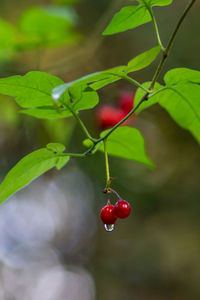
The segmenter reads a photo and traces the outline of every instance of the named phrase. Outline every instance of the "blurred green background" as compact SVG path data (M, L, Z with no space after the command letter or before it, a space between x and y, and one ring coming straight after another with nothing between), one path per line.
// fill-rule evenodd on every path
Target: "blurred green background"
M99 217L99 211L106 202L106 198L102 191L105 185L105 175L104 158L101 153L81 160L71 159L70 163L60 172L53 170L44 175L16 194L0 207L0 299L5 300L145 300L173 300L200 299L200 183L200 152L199 145L189 133L176 125L166 112L158 106L154 106L133 120L131 125L140 129L145 138L147 151L156 166L155 171L133 162L111 157L110 161L111 175L117 179L113 181L113 186L132 206L132 215L126 220L117 222L115 230L112 234L105 231ZM152 24L148 24L122 34L103 38L101 34L114 13L129 1L107 0L0 0L0 73L2 77L25 73L31 70L45 71L69 81L89 73L126 63L135 56L156 45L156 40ZM66 144L69 151L79 152L83 151L82 141L84 136L73 119L53 121L38 120L18 113L19 108L11 98L0 95L0 181L19 159L30 152L51 142L60 142ZM180 30L170 56L162 74L173 67L184 67L199 69L200 44L199 39L199 23L200 3L197 1ZM188 1L175 0L171 6L155 9L162 37L165 43ZM105 104L116 106L121 91L128 90L132 91L132 87L122 81L100 91L100 103L97 109ZM100 131L96 119L96 111L81 112L81 116L92 133L97 136ZM155 69L156 62L146 69L135 73L135 78L141 82L150 80Z

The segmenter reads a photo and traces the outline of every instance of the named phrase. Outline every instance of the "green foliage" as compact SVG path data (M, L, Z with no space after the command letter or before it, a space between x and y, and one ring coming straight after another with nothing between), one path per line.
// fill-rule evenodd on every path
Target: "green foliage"
M24 46L29 47L41 46L48 45L56 45L62 43L70 42L70 38L73 42L75 35L72 30L72 29L76 22L76 14L71 8L55 6L47 6L45 7L33 7L26 10L21 17L19 21L19 28L21 32L25 35L24 40Z
M120 126L132 113L138 113L156 103L160 104L180 126L190 131L200 144L200 72L193 70L182 68L170 70L164 77L164 86L156 82L166 58L167 58L177 32L183 20L195 1L191 1L181 17L166 47L163 46L152 8L154 6L163 6L171 4L173 0L138 0L138 5L132 5L124 7L115 15L106 29L103 35L109 35L137 27L148 22L153 21L159 46L153 48L137 56L129 61L128 65L111 68L107 70L90 74L71 82L65 83L60 79L52 75L42 72L30 72L23 76L18 75L0 79L0 94L14 97L18 105L23 108L20 112L37 118L48 119L49 128L57 138L59 130L65 130L65 125L61 119L73 116L78 122L87 138L83 143L89 150L81 154L64 154L65 146L57 143L50 143L46 147L33 152L22 159L7 175L0 186L0 203L25 186L40 175L54 167L61 169L69 160L69 156L78 157L84 157L88 154L93 154L97 151L105 151L106 157L107 184L109 185L109 168L107 160L107 154L135 161L154 168L153 164L146 154L144 139L139 130L135 128ZM22 16L19 23L19 32L10 24L0 20L0 60L2 51L7 51L9 56L15 48L37 47L60 44L73 38L73 27L76 23L76 15L72 9L55 6L29 8ZM120 79L126 80L139 87L135 99L135 108L120 122L113 128L102 132L97 139L92 137L79 117L79 111L94 108L99 102L98 90ZM151 82L147 82L142 85L127 74L143 69L150 65L157 57L162 50L162 57ZM66 131L66 139L72 134L73 124ZM59 126L55 127L50 119L59 119ZM55 0L54 3L61 4L64 0ZM69 5L75 0L67 1ZM51 129L53 125L55 130Z
M26 108L31 108L43 106L53 106L53 101L51 97L51 92L54 87L62 83L62 80L52 75L42 72L33 71L28 73L24 76L18 75L0 79L0 93L6 95L14 97L16 101L21 107Z
M165 75L164 80L166 85L163 88L161 85L157 84L155 88L156 94L151 97L147 102L143 103L137 111L137 113L153 104L158 103L165 109L166 109L172 118L182 127L190 131L200 144L200 101L199 103L200 95L200 72L198 71L182 68L181 68L171 70ZM135 103L137 104L144 92L140 88L136 95ZM145 86L148 87L150 83L146 83Z
M65 150L65 146L58 144L50 144L45 148L39 149L26 156L17 163L11 170L7 175L3 181L0 186L0 203L4 202L5 200L13 194L27 185L36 178L54 167L55 167L59 170L69 161L69 157L64 155L62 152Z
M152 6L163 6L171 4L173 0L139 0L137 1L141 4L137 5L133 5L124 7L117 13L114 16L110 23L105 30L103 34L104 35L110 35L126 31L127 30L135 28L143 24L150 22L152 18L151 14L149 10L150 10Z
M0 61L4 61L11 58L14 52L16 43L17 41L17 31L15 27L9 23L1 19L0 20Z
M68 117L80 110L92 108L98 103L99 99L98 94L91 87L85 86L74 87L69 90L70 94L66 93L65 97L62 97L61 102L64 106L57 106L54 102L51 95L53 88L63 82L62 80L54 76L44 72L33 71L28 73L24 76L17 75L6 78L0 79L0 93L6 95L14 97L17 103L23 108L28 108L30 109L20 111L21 113L33 116L38 118L49 119L56 119Z
M148 158L145 150L145 146L144 139L142 135L138 129L126 126L124 127L120 127L115 130L107 139L107 146L108 154L111 155L126 159L132 160L146 165L150 167L154 166L150 159ZM85 139L84 144L85 146L89 147L91 146L91 142ZM102 142L99 148L98 146L98 150L104 152L104 146ZM100 136L103 137L110 130L106 130L101 133Z
M52 97L57 100L69 89L73 87L75 91L79 86L85 86L86 84L93 88L94 90L98 90L107 85L119 80L129 73L137 71L142 69L150 65L157 57L160 52L160 46L157 46L149 50L148 50L132 59L127 66L121 66L113 68L103 71L90 74L79 79L68 83L63 84L53 89Z

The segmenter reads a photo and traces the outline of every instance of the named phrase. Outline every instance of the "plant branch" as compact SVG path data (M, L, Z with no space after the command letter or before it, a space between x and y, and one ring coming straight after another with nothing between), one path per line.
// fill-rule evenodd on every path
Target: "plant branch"
M106 146L105 141L109 136L114 131L121 125L140 107L143 102L148 100L149 97L151 97L161 91L161 90L153 92L153 89L156 82L160 74L164 64L169 55L171 48L176 36L179 29L184 20L191 8L197 0L190 0L190 1L183 12L173 32L172 33L167 45L166 49L163 51L163 55L161 60L158 66L151 82L149 90L148 90L142 86L136 81L130 77L126 75L124 79L128 80L135 84L141 88L146 92L134 108L118 123L113 127L102 137L98 139L95 139L91 137L87 130L85 126L77 114L73 113L75 117L85 133L88 138L93 142L93 146L83 154L62 154L66 156L79 157L85 157L86 155L95 153L96 145L104 141L104 147ZM109 177L110 178L108 171L107 173L107 181ZM112 75L118 76L122 78L124 78L119 75L114 74ZM105 149L105 153L107 151L106 147Z
M82 129L88 139L89 139L93 142L96 142L96 139L93 138L88 131L86 127L80 118L78 114L73 111L71 111L73 115Z
M164 52L163 50L163 56L153 78L150 88L151 89L153 89L156 82L158 78L166 60L168 57L172 46L179 29L182 24L184 20L191 8L194 4L196 0L191 0L186 7L183 12L174 30L171 35L171 36L169 40L166 48Z
M148 100L149 95L151 94L155 84L160 74L165 62L168 57L173 43L179 29L181 25L188 13L191 8L195 2L197 0L191 0L186 7L181 16L169 40L166 48L164 52L161 60L154 75L149 89L145 94L140 100L136 106L129 112L129 114L117 124L107 132L107 134L101 138L96 141L96 143L97 143L104 140L105 139L114 131L128 119L140 106L143 102Z

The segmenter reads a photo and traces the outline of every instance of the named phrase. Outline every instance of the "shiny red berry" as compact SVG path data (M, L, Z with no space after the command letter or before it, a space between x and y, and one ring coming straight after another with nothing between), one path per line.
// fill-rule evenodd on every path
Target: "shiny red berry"
M130 214L131 210L131 206L130 205L127 201L123 200L118 200L115 205L114 209L115 213L116 214L118 218L127 218Z
M103 106L97 111L97 121L99 126L103 129L111 128L112 127L122 120L125 116L126 115L124 111L120 109L115 108L107 105Z
M100 217L103 223L107 225L115 224L115 223L117 219L117 217L115 213L115 207L112 205L110 204L105 206L101 209L100 216Z

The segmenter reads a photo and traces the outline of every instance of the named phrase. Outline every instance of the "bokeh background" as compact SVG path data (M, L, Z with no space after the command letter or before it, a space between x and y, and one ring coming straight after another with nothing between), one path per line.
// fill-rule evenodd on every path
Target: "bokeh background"
M156 105L132 120L131 125L140 129L145 138L147 151L156 166L155 171L139 164L116 158L110 158L111 175L116 178L112 185L123 198L129 201L132 207L132 214L127 220L117 221L115 230L111 234L105 231L99 217L99 211L106 202L106 198L102 191L105 185L104 156L100 153L82 160L72 159L62 171L51 170L23 190L17 193L0 207L0 300L7 300L169 300L200 299L200 152L199 145L189 133L176 125L166 112ZM26 73L31 70L41 70L59 76L65 81L69 81L89 73L126 63L135 56L156 45L156 40L152 25L148 24L122 34L102 38L101 34L114 13L130 1L108 0L0 0L0 77ZM82 140L84 136L73 119L50 121L38 120L18 113L19 108L11 98L0 95L0 182L14 164L26 154L51 142L60 142L66 144L69 151L83 152ZM199 35L199 22L200 4L198 0L181 28L167 63L162 73L173 67L186 67L198 69L200 48ZM100 103L96 110L82 112L81 116L93 134L97 137L100 131L97 121L97 110L103 105L107 104L117 107L121 91L135 91L125 82L121 81L100 91ZM155 9L162 37L165 44L187 1L174 0L173 4L168 7ZM154 63L146 69L135 73L135 78L141 82L151 79L157 63ZM55 15L61 18L61 23L50 18Z

